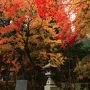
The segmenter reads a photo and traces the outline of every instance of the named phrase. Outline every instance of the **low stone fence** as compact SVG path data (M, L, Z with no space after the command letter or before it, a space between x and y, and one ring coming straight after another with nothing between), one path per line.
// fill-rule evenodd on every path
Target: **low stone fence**
M60 90L90 90L90 83L75 83L63 82L59 83L61 82L57 83L57 87L58 86ZM32 85L29 85L29 89L27 90L44 90L44 85L39 85L41 86L36 85L35 87L37 88L35 89L36 88L32 89L34 88L30 86Z
M61 90L90 90L90 83L72 83L64 82L62 83L58 82L57 85L60 89ZM9 82L4 81L0 81L0 90L15 90L16 84L16 82L12 81L7 81ZM27 90L44 90L44 85L35 85L34 88L30 82L29 81Z
M60 89L61 90L90 90L90 83L71 83L66 82L62 83L59 83L58 86Z
M0 81L0 90L15 90L15 82L13 81Z

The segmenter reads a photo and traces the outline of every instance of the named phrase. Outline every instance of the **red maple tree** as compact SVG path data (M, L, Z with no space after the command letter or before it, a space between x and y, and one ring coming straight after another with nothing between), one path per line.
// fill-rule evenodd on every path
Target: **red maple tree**
M76 42L81 39L80 34L81 28L81 24L79 23L76 27L75 25L74 32L73 32L71 28L73 23L74 26L76 21L75 18L72 22L71 19L70 21L71 15L75 14L75 15L77 14L79 10L81 10L84 5L83 2L75 2L72 0L65 1L63 0L58 1L56 0L41 0L43 1L39 0L35 0L37 5L38 11L40 16L45 19L46 18L50 18L50 17L56 20L56 23L60 26L61 30L61 31L56 37L56 38L61 40L62 42L62 43L61 47L65 48L67 43L68 44L71 46ZM80 18L78 17L77 17L78 19ZM67 8L67 12L66 10Z
M73 22L70 21L70 13L73 12L72 14L75 13L82 8L83 3L79 3L81 2L77 3L79 4L75 3L76 5L73 4L73 0L71 0L64 2L64 0L56 1L58 0L9 0L11 1L4 0L0 0L1 6L0 4L0 9L1 17L4 18L9 18L14 21L10 24L10 25L2 27L0 31L0 35L4 34L10 31L11 30L15 29L16 31L20 30L22 23L23 22L28 18L29 23L33 18L28 17L31 16L32 12L32 10L31 9L35 6L31 5L31 3L35 3L37 7L38 13L42 18L43 19L49 18L53 18L60 27L61 28L61 32L56 36L56 39L60 39L62 42L62 47L64 48L68 43L71 46L78 40L80 39L80 35L79 33L81 29L80 28L80 24L78 24L75 28L74 32L72 32L71 28L71 24L73 23L74 25L76 21L74 19ZM2 44L7 40L9 39L6 38L4 38L0 40L0 44ZM65 11L65 10L68 6L68 11ZM78 9L78 7L80 4L81 6Z

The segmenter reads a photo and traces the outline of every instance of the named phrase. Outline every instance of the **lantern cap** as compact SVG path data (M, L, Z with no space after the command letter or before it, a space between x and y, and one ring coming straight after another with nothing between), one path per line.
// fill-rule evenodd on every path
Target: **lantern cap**
M44 69L55 68L57 68L57 66L51 63L51 60L49 60L49 63L42 68Z

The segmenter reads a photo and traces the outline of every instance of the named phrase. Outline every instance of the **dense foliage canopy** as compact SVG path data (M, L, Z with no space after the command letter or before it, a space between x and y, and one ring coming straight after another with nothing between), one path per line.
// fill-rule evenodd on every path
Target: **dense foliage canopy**
M7 63L12 63L16 69L15 69L17 73L20 69L21 67L25 68L22 70L26 71L30 70L30 66L33 67L39 66L43 66L50 58L55 64L60 65L64 64L64 61L67 60L68 56L66 58L65 51L64 51L64 54L60 53L61 52L56 53L57 49L63 50L66 50L67 53L68 51L68 46L73 47L74 44L83 38L86 34L86 30L90 31L89 30L90 24L90 17L89 19L90 13L90 1L88 0L83 1L77 0L52 0L0 0L0 59L2 59L2 62ZM57 46L59 47L57 48L53 48ZM74 54L77 56L75 52Z

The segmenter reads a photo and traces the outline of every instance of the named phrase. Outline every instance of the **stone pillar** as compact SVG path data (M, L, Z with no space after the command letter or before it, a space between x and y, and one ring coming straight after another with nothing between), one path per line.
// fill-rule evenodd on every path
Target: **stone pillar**
M28 84L27 80L16 80L16 85L15 90L27 90L28 86Z

